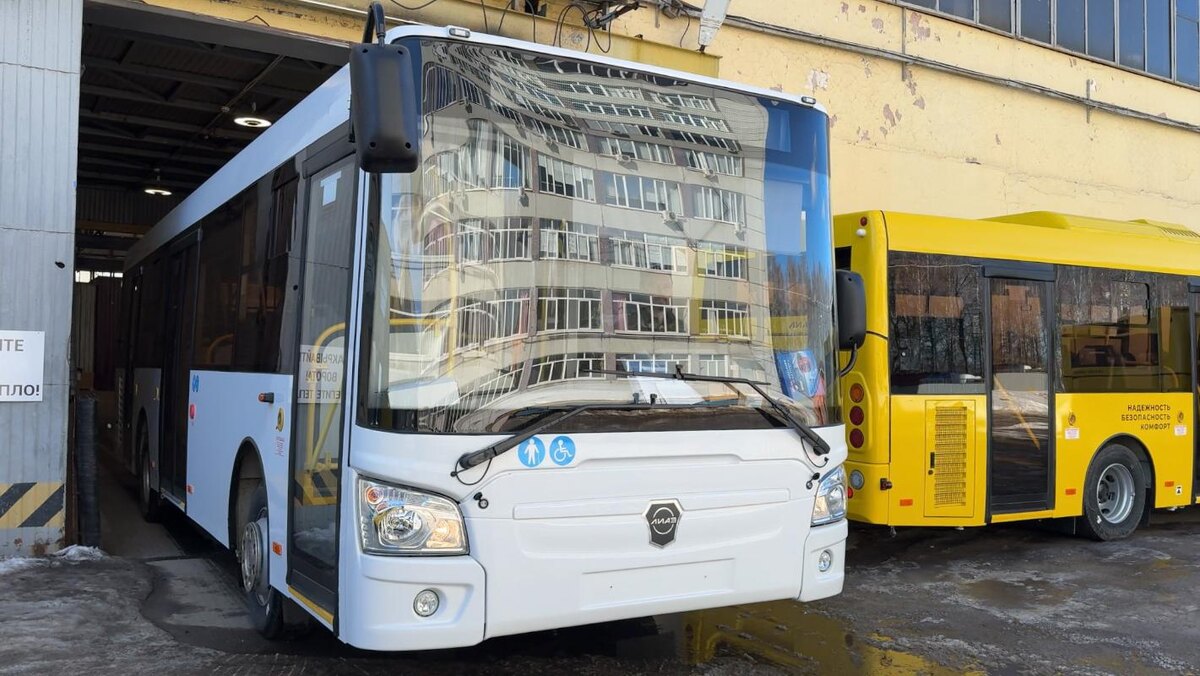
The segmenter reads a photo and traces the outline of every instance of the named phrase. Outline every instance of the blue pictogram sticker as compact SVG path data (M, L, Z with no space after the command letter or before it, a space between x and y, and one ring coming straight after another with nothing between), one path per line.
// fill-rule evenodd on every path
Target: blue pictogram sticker
M556 465L565 466L569 464L574 460L576 452L575 445L572 439L566 436L558 436L551 442L549 452L551 459Z
M542 463L546 455L546 449L542 441L535 437L522 442L518 449L518 456L523 465L530 467L536 467Z
M191 384L193 392L198 392L200 387L200 378L198 374L197 375L193 375Z

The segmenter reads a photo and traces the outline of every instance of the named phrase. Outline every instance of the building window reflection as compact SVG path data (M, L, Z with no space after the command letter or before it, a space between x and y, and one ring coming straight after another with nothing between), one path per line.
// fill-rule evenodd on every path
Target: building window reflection
M690 359L687 353L661 353L657 354L637 353L630 354L617 354L615 358L617 369L628 372L673 373L679 368L686 372L691 372L689 365Z
M619 174L609 174L605 183L605 204L654 212L670 211L682 213L679 183L640 176L634 176Z
M583 352L551 355L532 360L530 375L530 386L550 382L581 379L602 379L606 377L602 374L594 373L604 369L604 354L597 352Z
M678 273L688 272L686 240L643 233L619 232L610 238L613 255L613 264L617 266Z
M613 304L614 328L617 332L638 333L671 334L684 335L688 333L688 322L689 310L686 298L673 298L639 293L613 292Z
M749 306L744 303L721 300L706 300L701 301L699 312L700 316L699 333L703 335L750 338L750 325Z
M598 331L602 330L601 291L593 289L558 288L538 288L538 312L537 321L538 331Z
M595 190L594 175L592 169L572 164L547 155L538 155L539 191L591 201L595 201Z
M539 226L539 254L541 259L560 259L599 262L599 239L597 226L558 219L541 219Z

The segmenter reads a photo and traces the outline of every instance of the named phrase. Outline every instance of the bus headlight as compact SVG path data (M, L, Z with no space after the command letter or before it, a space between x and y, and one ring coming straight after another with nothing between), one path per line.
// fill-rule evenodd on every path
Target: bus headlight
M444 498L375 481L360 478L358 483L360 532L364 553L398 555L445 554L467 554L467 548L463 521L456 504Z
M816 526L830 523L846 518L846 508L845 473L842 467L838 467L826 475L821 481L819 485L812 515L812 525Z

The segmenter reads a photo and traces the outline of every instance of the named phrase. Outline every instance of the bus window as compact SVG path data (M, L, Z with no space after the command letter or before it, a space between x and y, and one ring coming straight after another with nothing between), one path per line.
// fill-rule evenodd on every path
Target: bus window
M195 353L194 363L197 368L227 367L233 364L238 299L240 292L239 257L240 242L242 235L242 218L238 205L232 205L210 216L202 226L203 238L200 243L198 295L197 299Z
M1059 317L1059 357L1061 364L1060 391L1068 393L1123 391L1132 392L1189 391L1191 379L1187 321L1187 298L1183 280L1166 275L1095 268L1061 266L1058 277Z
M984 394L982 350L984 344L979 266L954 257L891 251L889 264L892 391L897 394Z

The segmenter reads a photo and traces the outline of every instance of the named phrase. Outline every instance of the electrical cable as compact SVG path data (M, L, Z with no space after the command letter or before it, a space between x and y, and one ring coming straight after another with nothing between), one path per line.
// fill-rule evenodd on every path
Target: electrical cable
M586 22L587 18L587 11L576 3L572 2L565 7L560 13L558 20L553 44L556 46L561 46L561 30L564 24L566 16L572 8L579 11L582 19ZM590 38L589 45L590 47Z
M408 11L416 11L432 5L440 0L429 0L422 4L415 7L407 6L401 3L396 0L390 0L392 3L401 8Z
M612 45L611 22L606 26L606 30L601 32L607 32L609 38L608 43L608 47L602 47L599 37L595 37L595 31L592 25L597 17L601 14L601 9L597 8L584 17L584 22L589 31L589 48L591 40L594 36L597 47L600 51L606 54L611 50Z
M466 470L461 470L457 468L451 472L451 476L457 480L464 486L470 487L479 484L487 475L489 473L493 458L490 458L485 466L485 468L479 478L471 482L464 481L460 477L461 472Z
M496 32L498 36L501 32L504 21L507 15L513 8L515 4L518 0L509 0L502 11L501 17Z
M597 46L603 53L608 54L612 47L612 39L611 24L606 28L606 32L608 36L608 47L601 47L599 39L597 37Z
M687 21L684 32L682 34L679 43L680 48L684 48L683 45L685 39L689 31L692 20L691 14L685 12L685 14Z
M484 33L491 33L488 23L488 20L486 6L483 0L479 0L484 26Z

